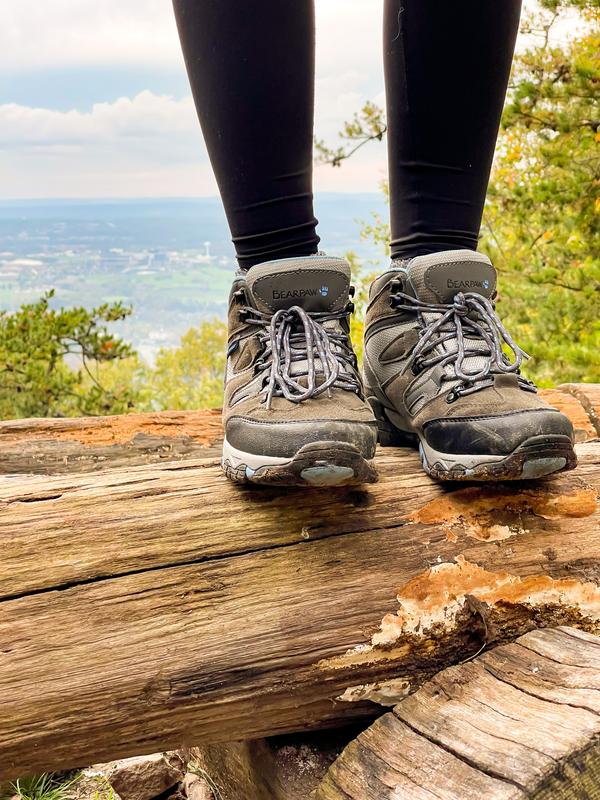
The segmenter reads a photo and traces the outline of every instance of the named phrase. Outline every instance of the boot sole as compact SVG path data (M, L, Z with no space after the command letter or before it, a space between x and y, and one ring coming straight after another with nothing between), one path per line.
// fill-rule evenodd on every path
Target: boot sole
M557 434L533 436L525 440L511 453L504 455L466 454L454 454L437 451L430 447L420 434L400 430L389 420L381 403L376 398L368 398L378 423L379 441L382 446L407 446L418 447L421 462L425 472L433 478L440 481L498 481L535 479L556 473L574 469L577 465L577 459L570 436Z
M419 451L423 467L430 476L441 481L495 481L536 479L552 474L573 469L577 464L577 458L570 439L567 435L538 435L526 439L511 454L500 456L473 455L440 453L433 450L421 438L419 446Z
M229 479L237 483L284 486L321 487L342 486L376 482L378 479L373 460L365 459L355 446L346 442L328 441L315 442L303 446L291 459L287 458L267 457L243 452L234 448L225 440L223 448L222 469Z

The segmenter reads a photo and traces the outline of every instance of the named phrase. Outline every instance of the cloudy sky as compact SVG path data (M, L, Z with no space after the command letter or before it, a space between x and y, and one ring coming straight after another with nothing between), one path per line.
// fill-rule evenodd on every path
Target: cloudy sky
M24 0L14 0L0 4L0 198L194 196L215 194L216 190L189 91L169 0ZM383 82L380 49L382 0L355 0L343 3L344 12L340 20L340 0L317 0L318 34L316 135L332 140L340 125L367 99L382 101ZM338 171L328 167L316 168L316 190L376 191L385 171L384 145L374 144ZM340 44L342 25L344 45Z

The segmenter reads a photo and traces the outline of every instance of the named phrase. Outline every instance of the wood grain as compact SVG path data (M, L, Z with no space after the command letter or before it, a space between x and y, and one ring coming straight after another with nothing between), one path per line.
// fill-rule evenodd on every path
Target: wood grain
M176 462L81 476L4 478L0 516L2 596L0 615L0 777L4 779L40 769L61 768L204 741L227 741L330 725L373 712L373 705L335 700L352 687L391 678L408 678L411 691L441 668L476 653L488 638L505 642L531 628L566 623L596 630L600 606L596 589L600 543L599 513L593 500L600 484L600 454L595 443L580 444L581 468L573 475L526 485L508 485L482 489L481 508L470 498L471 518L437 522L416 522L411 515L443 497L459 506L464 487L441 489L421 475L413 454L394 449L382 453L383 481L370 489L321 492L249 492L226 483L214 462ZM374 648L371 641L385 617L397 615L398 599L413 610L412 627L399 628L393 644ZM435 620L448 604L447 591L461 600L452 626L415 630L420 620ZM465 595L478 590L456 558L483 572L486 602L479 606ZM507 539L472 533L474 519L482 530L498 516L511 533Z
M438 675L360 734L333 764L314 795L315 800L467 800L483 797L490 800L596 800L600 797L600 639L565 628L527 633L513 644L502 646L465 664L449 668Z
M221 411L217 410L180 411L81 418L31 419L0 421L0 475L21 472L50 474L94 472L131 465L198 457L218 451L213 446L222 439Z
M586 537L595 526L599 473L600 447L593 443L578 446L580 465L576 472L545 481L472 488L436 484L423 473L416 455L408 449L383 449L377 459L381 482L370 487L307 491L298 489L241 488L224 479L216 458L152 464L94 474L55 476L17 475L0 479L0 594L3 598L146 570L186 564L220 556L309 542L332 536L391 529L413 539L415 548L423 550L422 531L416 525L420 521L443 540L421 565L426 566L444 553L468 552L478 540L506 540L540 531L547 533L545 564L560 552L579 573L595 577L594 561L566 547L563 532Z
M424 475L412 450L388 449L378 453L381 482L369 487L322 491L247 489L228 483L220 472L211 437L198 428L193 451L181 458L163 430L145 454L122 454L147 419L144 415L131 423L63 420L4 423L0 429L0 454L6 469L21 464L26 472L3 475L0 486L0 779L203 742L221 742L331 726L378 712L365 698L382 696L368 686L391 681L411 693L442 668L536 628L568 624L594 633L600 622L600 530L597 498L600 485L600 444L592 440L578 445L580 464L576 472L542 481L473 487L435 484ZM24 443L38 448L39 436L48 436L57 457L48 463L12 460ZM60 465L60 449L74 443L80 455ZM98 447L116 447L119 455L97 462ZM176 416L176 438L185 435L186 421ZM123 438L111 445L103 439L119 429Z
M564 394L568 394L575 398L581 405L593 426L596 432L596 435L600 435L600 384L564 384L558 387L558 391Z

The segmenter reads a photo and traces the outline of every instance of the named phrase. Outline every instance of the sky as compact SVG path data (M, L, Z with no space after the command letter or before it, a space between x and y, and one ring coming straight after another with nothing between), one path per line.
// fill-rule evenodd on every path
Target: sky
M0 198L95 197L175 197L215 195L217 191L193 106L169 0L23 0L0 4ZM383 101L381 50L382 0L316 0L317 22L316 136L333 142L340 127L366 100ZM315 172L315 191L377 192L386 170L385 144L372 143L340 169L317 165Z

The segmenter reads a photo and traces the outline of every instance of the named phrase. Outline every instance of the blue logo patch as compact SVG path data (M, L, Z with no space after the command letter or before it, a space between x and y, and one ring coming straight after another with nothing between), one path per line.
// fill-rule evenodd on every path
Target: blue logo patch
M486 279L484 280L483 281L483 288L488 289L490 284L489 282L490 281Z
M322 286L320 290L320 294L324 297L326 297L327 296L329 291L329 287L327 286Z

